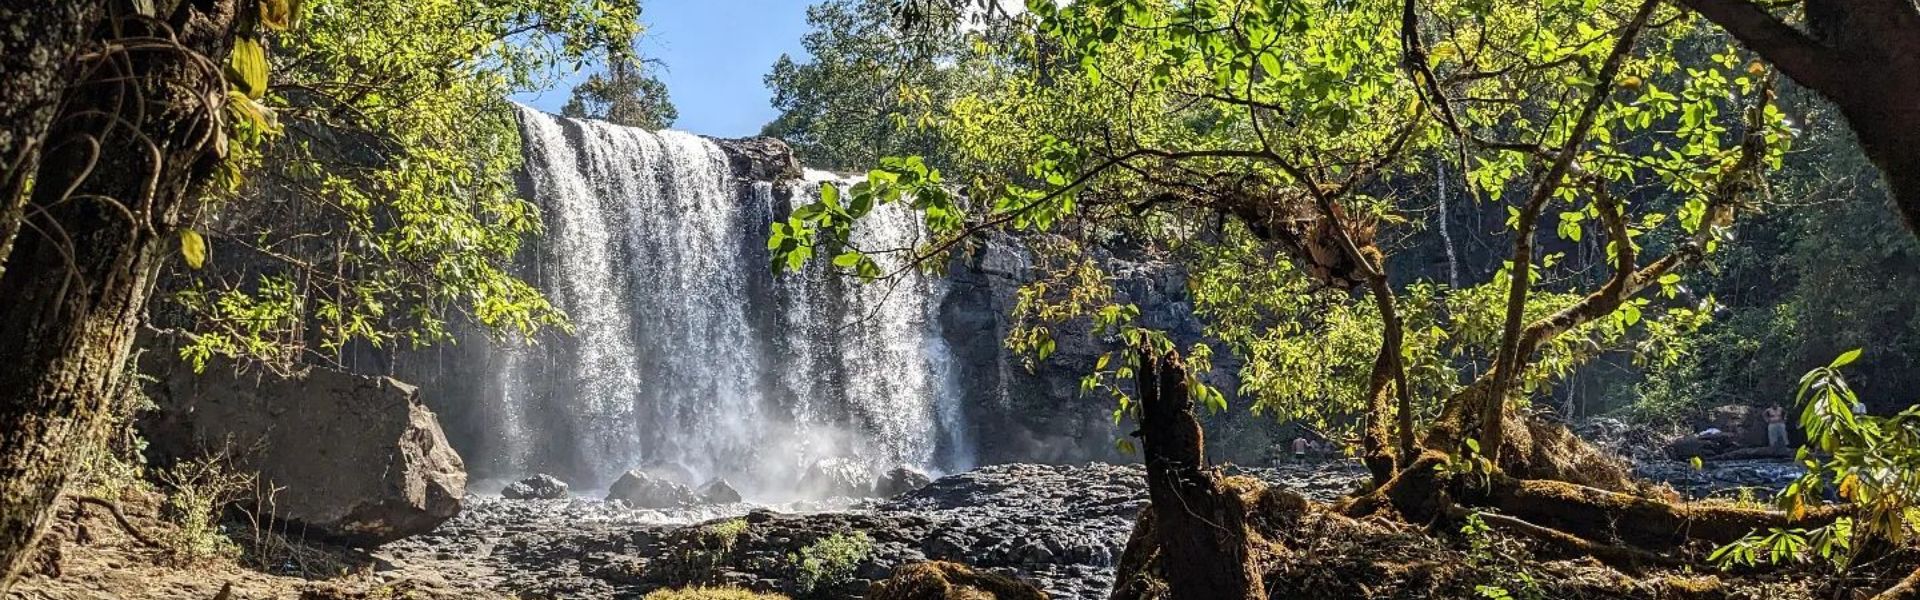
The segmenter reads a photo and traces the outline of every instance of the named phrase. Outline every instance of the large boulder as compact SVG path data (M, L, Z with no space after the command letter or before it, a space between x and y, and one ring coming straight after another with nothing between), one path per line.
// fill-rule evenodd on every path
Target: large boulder
M882 474L874 486L874 495L881 497L890 497L917 490L931 483L932 479L925 473L910 466L900 465Z
M625 473L610 486L606 499L623 501L630 507L656 509L681 507L697 503L697 496L693 490L682 484L638 470L633 470Z
M740 180L764 182L797 179L803 177L803 170L789 145L781 139L768 137L733 139L712 139L726 157L732 174Z
M700 487L696 492L701 502L709 504L725 504L742 502L742 496L724 478L715 478Z
M1688 460L1692 458L1715 458L1743 447L1735 435L1723 431L1709 430L1701 433L1684 436L1668 443L1665 450L1668 457L1677 460Z
M1729 435L1731 440L1742 447L1758 447L1767 445L1766 423L1761 409L1745 405L1722 405L1708 409L1700 430L1703 431L1716 429Z
M810 465L804 473L799 484L799 490L802 494L817 497L869 497L874 493L872 472L867 466L855 460L843 458L829 458L817 461Z
M468 480L462 459L447 442L433 412L423 406L414 387L390 378L361 376L313 368L288 376L240 372L232 363L213 361L200 374L157 351L142 369L158 378L147 387L158 408L141 423L151 457L158 465L199 456L224 456L237 470L257 472L262 490L274 490L270 506L260 507L263 513L311 536L357 546L372 546L430 531L460 511Z
M569 487L565 482L553 476L544 474L538 474L508 485L502 492L502 496L507 499L543 499L547 500L562 499L568 497Z

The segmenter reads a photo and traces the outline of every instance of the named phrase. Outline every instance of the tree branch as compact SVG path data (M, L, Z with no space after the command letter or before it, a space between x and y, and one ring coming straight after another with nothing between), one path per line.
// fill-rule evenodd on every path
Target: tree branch
M1797 81L1830 96L1850 90L1849 81L1854 80L1853 68L1835 52L1821 44L1809 35L1776 18L1765 9L1747 0L1678 0L1684 5L1722 27L1742 43Z
M1497 462L1503 439L1502 417L1507 394L1521 361L1520 344L1526 303L1531 286L1532 240L1536 223L1546 202L1552 198L1571 167L1574 157L1589 135L1599 112L1614 88L1614 81L1660 1L1644 0L1596 76L1596 84L1575 124L1554 160L1538 180L1518 219L1515 246L1511 261L1506 320L1495 365L1492 386L1481 415L1481 449L1489 459Z

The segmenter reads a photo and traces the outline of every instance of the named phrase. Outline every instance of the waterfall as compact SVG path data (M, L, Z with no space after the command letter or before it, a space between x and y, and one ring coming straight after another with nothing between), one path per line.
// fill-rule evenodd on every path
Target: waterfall
M711 140L679 132L654 132L593 121L566 119L522 108L528 189L547 226L525 262L550 300L570 317L574 332L508 348L491 361L484 409L474 411L493 435L469 461L497 471L479 476L510 477L546 469L597 485L637 467L697 485L718 476L751 495L778 499L814 459L851 457L877 469L902 462L935 471L971 466L948 351L937 317L944 282L916 274L864 285L812 264L802 273L775 275L768 269L764 242L770 222L817 193L823 174L801 181L736 185L725 153ZM897 207L884 207L860 225L855 237L864 248L911 248L925 233L914 214Z

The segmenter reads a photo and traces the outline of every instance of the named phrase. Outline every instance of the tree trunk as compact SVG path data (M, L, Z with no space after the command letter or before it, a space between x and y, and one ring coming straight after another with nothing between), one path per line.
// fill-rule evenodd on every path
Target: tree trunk
M1142 352L1138 377L1138 390L1141 403L1140 425L1155 532L1158 536L1160 565L1172 599L1266 600L1261 574L1254 556L1247 500L1223 484L1221 475L1204 465L1204 437L1187 388L1184 368L1174 356L1157 357Z
M1920 234L1920 84L1918 71L1909 71L1896 75L1907 80L1889 83L1884 90L1876 90L1875 101L1841 104L1842 113L1850 124L1865 154L1882 172L1892 196L1910 230ZM1916 68L1920 68L1920 59L1915 59Z
M1920 82L1913 74L1920 70L1920 10L1909 0L1810 0L1804 3L1806 31L1785 23L1751 0L1680 0L1683 4L1724 28L1738 40L1799 83L1815 91L1838 106L1857 137L1865 155L1879 167L1910 230L1920 234Z
M78 52L88 39L87 32L96 25L104 12L105 0L71 0L51 3L46 0L0 0L0 22L8 25L0 30L0 272L4 272L7 256L20 226L24 186L35 165L39 143L51 124Z
M0 279L0 387L7 395L0 398L0 592L9 587L22 568L72 467L75 451L98 427L124 366L160 264L175 252L178 237L197 212L196 191L216 160L226 86L219 67L231 49L236 0L183 2L169 26L138 20L121 21L118 36L105 40L102 51L83 56L84 78L71 86L49 133L10 266Z

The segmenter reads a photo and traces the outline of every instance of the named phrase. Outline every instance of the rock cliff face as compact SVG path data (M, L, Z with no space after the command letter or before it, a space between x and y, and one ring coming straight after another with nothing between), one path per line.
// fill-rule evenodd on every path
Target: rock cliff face
M1037 278L1032 257L1021 238L996 233L965 255L956 257L949 270L949 293L941 308L942 325L965 384L961 391L981 464L1016 462L1068 463L1137 460L1116 452L1114 441L1128 434L1131 424L1112 422L1113 399L1079 393L1080 378L1093 370L1100 355L1119 346L1116 340L1102 339L1086 318L1051 327L1057 352L1030 371L1004 346L1019 288ZM1168 332L1181 347L1207 340L1187 291L1185 273L1173 266L1122 255L1120 251L1096 250L1095 258L1115 280L1115 301L1139 306L1141 324ZM1218 458L1249 464L1264 460L1269 441L1276 439L1277 423L1238 410L1208 418L1210 451ZM1239 360L1216 345L1215 370L1207 377L1228 395L1230 405L1241 408L1237 397Z
M241 471L258 471L262 490L277 490L262 513L291 524L291 530L354 545L371 546L429 531L460 512L467 482L463 462L444 436L432 411L422 404L415 388L395 380L314 369L289 377L240 373L231 364L210 364L202 375L171 360L155 359L145 372L165 375L148 389L158 408L141 426L155 465L197 456L224 455Z

